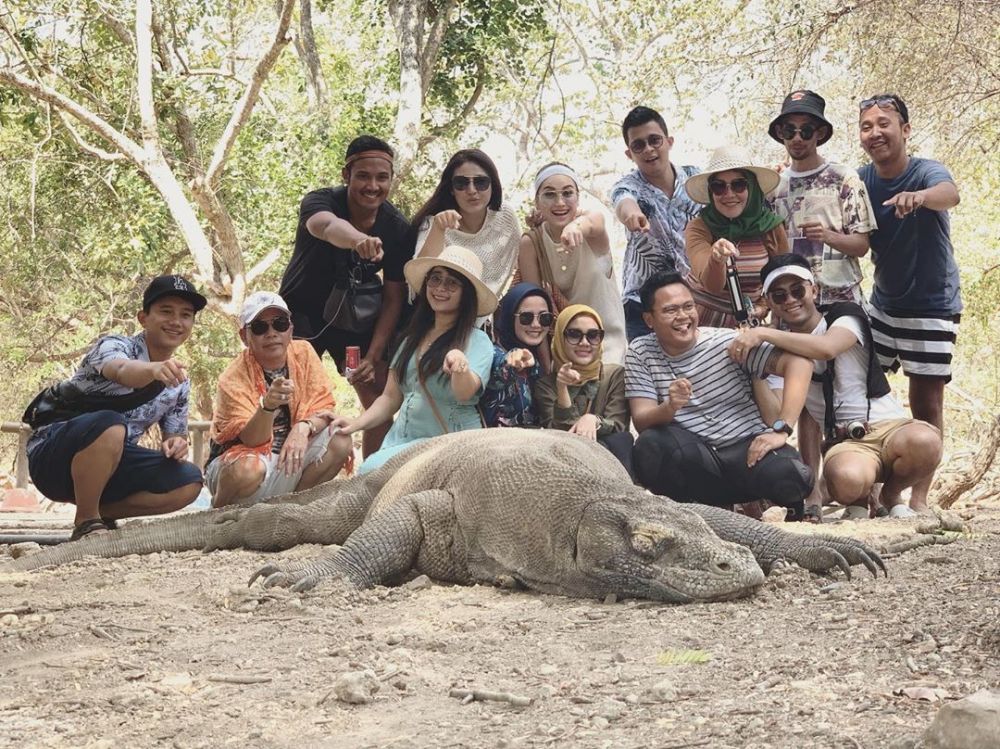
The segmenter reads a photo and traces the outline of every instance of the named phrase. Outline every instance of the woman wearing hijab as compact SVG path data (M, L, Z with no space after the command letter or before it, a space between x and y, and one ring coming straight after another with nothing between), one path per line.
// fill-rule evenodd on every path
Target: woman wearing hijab
M779 175L773 170L753 165L747 153L742 147L722 146L714 152L705 171L689 178L686 185L687 193L693 200L706 206L685 230L686 250L691 266L689 281L698 310L700 326L733 328L737 326L731 299L726 287L727 259L733 258L743 295L748 298L758 319L766 317L767 307L761 300L760 270L772 256L788 253L789 246L782 219L768 208L764 197L779 184Z
M570 304L588 304L600 314L605 322L604 361L623 363L626 344L624 312L619 288L614 275L609 238L602 212L595 210L579 210L579 179L574 170L562 163L554 162L542 167L534 181L534 205L541 224L522 235L518 255L518 270L522 280L539 284L553 294L556 312Z
M490 378L480 404L485 425L489 427L500 426L530 427L538 425L532 401L532 386L551 359L548 350L548 335L555 318L549 296L542 288L532 283L519 283L512 287L502 299L494 318L494 334L496 339Z
M596 311L585 305L570 305L558 315L552 343L553 372L537 381L534 394L540 425L546 428L561 429L600 443L612 453L633 476L631 458L633 439L629 426L630 420L625 390L624 369L620 364L602 363L602 343L606 335L601 318Z
M416 297L415 308L392 361L385 391L356 419L340 417L331 422L343 435L386 424L399 412L380 449L365 459L358 473L370 472L405 449L424 440L450 432L482 428L477 405L492 362L492 345L487 335L475 327L476 317L491 313L497 306L497 298L482 280L482 265L475 253L460 247L447 247L436 257L411 259L404 267L404 274Z

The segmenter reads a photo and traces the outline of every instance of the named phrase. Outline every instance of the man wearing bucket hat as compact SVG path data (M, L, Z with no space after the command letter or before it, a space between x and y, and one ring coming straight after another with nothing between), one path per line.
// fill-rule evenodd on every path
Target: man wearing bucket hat
M475 327L476 318L492 313L498 304L497 297L483 280L482 262L474 252L455 245L445 247L437 257L419 257L409 261L404 268L405 278L415 296L413 314L397 345L383 394L356 419L338 418L331 422L345 434L378 427L389 422L398 413L379 451L367 457L359 470L363 473L373 470L406 448L421 441L450 432L481 428L482 422L476 406L490 375L494 345L483 331Z
M759 317L767 313L760 299L759 271L770 257L788 252L787 238L782 220L767 205L765 198L778 184L779 176L773 169L754 165L746 149L736 145L724 145L714 151L705 170L687 180L687 192L693 200L705 206L685 230L687 253L691 268L687 280L699 309L699 323L707 327L734 328L737 323L730 294L727 289L726 276L728 258L733 258L741 289Z
M945 384L951 379L951 362L962 310L959 274L950 237L950 210L961 200L955 182L943 163L907 155L907 144L911 131L907 105L898 95L884 93L860 101L859 129L862 147L872 160L858 171L871 196L878 228L870 240L875 270L870 312L876 345L882 367L896 369L901 365L909 381L909 402L913 415L943 430L943 405Z
M201 471L188 460L188 407L190 388L186 365L174 357L177 350L191 335L196 315L208 302L187 279L175 274L155 277L145 290L138 319L143 331L134 336L108 335L100 338L85 356L72 378L59 386L78 392L63 411L79 415L38 425L27 445L30 476L40 492L51 500L76 504L74 539L116 528L117 519L173 512L196 500L202 485ZM154 424L159 426L162 438L159 451L139 446L138 441ZM31 424L33 407L39 405L36 397L24 419Z
M867 190L854 169L824 160L817 150L832 137L833 127L824 116L825 99L811 90L798 90L786 95L779 114L769 125L768 134L784 146L791 162L790 167L782 172L780 182L772 197L775 212L783 218L791 244L791 251L807 260L818 282L819 293L818 304L823 307L838 301L862 302L861 282L863 277L859 260L869 250L869 234L876 228Z
M206 470L206 484L213 495L213 507L235 503L252 504L280 494L307 489L334 478L342 469L352 464L353 443L349 436L336 434L330 426L336 408L329 380L316 351L305 341L292 339L293 329L288 306L280 295L262 290L247 297L240 314L240 339L246 347L220 376L213 416L210 457Z
M831 499L846 507L847 518L869 517L868 496L875 482L884 482L880 497L892 517L908 517L927 509L927 495L934 472L941 458L942 444L939 430L925 422L909 419L893 395L875 354L870 322L861 306L851 302L837 302L824 314L817 309L817 284L806 260L794 255L773 258L760 272L765 296L772 311L788 330L761 327L741 332L729 347L732 357L744 362L748 351L765 342L813 361L814 372L805 407L826 435L824 476ZM783 380L774 376L768 382L780 399ZM776 417L775 403L762 402L762 413ZM907 487L912 487L909 508L904 504L900 494Z

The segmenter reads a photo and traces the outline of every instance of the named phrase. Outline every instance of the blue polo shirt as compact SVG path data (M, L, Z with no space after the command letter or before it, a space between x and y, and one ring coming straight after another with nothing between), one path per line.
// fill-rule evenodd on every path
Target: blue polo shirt
M948 211L936 211L923 207L902 218L896 218L893 206L884 206L883 202L899 193L922 190L944 182L955 182L948 171L940 162L928 159L911 157L905 171L893 180L880 179L871 163L857 170L868 191L878 228L870 237L872 257L875 266L872 304L881 311L893 316L949 316L961 313L960 281L950 237L950 220Z

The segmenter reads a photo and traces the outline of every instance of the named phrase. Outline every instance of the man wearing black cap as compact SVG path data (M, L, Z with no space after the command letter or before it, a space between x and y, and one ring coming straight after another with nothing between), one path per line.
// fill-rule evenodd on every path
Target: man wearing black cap
M791 161L791 166L782 172L780 182L772 197L776 213L783 218L791 244L791 251L807 260L819 284L819 306L824 307L839 301L862 302L860 258L869 251L869 234L876 228L866 188L854 170L842 165L828 162L819 155L818 148L829 140L833 132L832 125L824 118L825 99L813 91L798 89L785 98L779 115L770 124L768 131L773 139L783 144Z
M69 404L80 415L38 426L27 444L29 471L34 484L48 499L76 504L74 539L115 528L117 519L171 512L194 502L203 484L200 469L185 460L188 453L187 426L190 385L184 364L173 357L176 349L190 337L196 313L206 306L206 299L182 276L168 275L155 278L144 291L142 308L137 317L143 329L138 335L104 335L89 351L68 383L80 395ZM137 446L138 439L154 424L159 424L163 440L159 451Z

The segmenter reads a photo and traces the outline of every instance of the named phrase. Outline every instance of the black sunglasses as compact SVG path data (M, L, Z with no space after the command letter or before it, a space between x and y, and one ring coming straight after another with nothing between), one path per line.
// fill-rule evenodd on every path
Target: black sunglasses
M788 299L790 295L793 299L798 300L803 299L806 293L806 288L804 284L797 284L792 286L789 290L781 289L776 289L768 293L769 297L777 304L784 304Z
M798 133L803 140L810 140L817 132L818 128L810 124L805 124L800 127L797 127L789 123L783 123L777 127L780 136L785 140L792 140Z
M551 326L555 317L553 313L546 311L535 313L527 311L518 313L516 317L519 323L523 326L530 326L537 316L539 324L543 327L547 328Z
M251 333L257 336L265 335L269 329L273 327L276 332L282 333L288 331L291 325L291 322L288 316L277 316L270 321L264 320L255 320L248 325Z
M584 338L593 346L596 346L602 342L605 336L605 330L597 328L585 332L579 329L569 328L564 331L563 336L570 344L575 345L581 343Z
M453 190L461 192L467 190L470 184L474 187L477 192L484 192L490 188L492 183L491 178L485 175L478 175L473 177L463 176L453 176L451 181Z
M863 112L873 106L877 106L881 109L891 109L899 113L902 119L903 123L909 123L908 110L905 104L896 95L881 95L861 100L859 103L859 110Z
M629 149L635 154L639 154L646 150L647 145L651 148L657 148L661 146L665 139L663 135L653 134L645 138L638 138L632 141L629 145Z
M725 195L727 191L731 189L734 194L741 194L746 193L749 187L749 183L747 179L743 178L739 178L730 182L726 182L722 180L709 180L709 187L712 193L718 197Z

